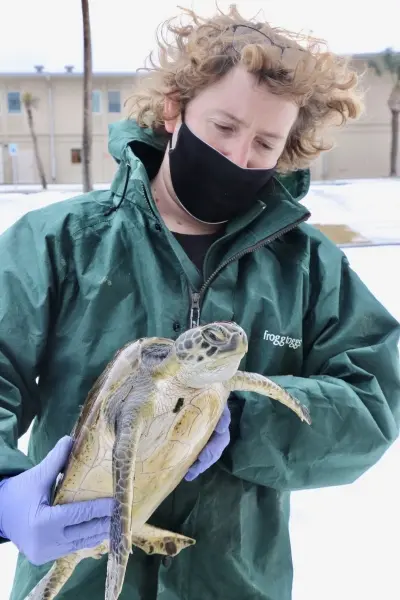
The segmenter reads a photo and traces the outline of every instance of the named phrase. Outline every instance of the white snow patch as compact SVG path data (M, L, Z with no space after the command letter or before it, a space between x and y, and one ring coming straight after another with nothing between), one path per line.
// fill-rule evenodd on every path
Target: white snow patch
M302 202L311 212L310 223L314 224L337 225L346 225L361 234L365 238L376 243L400 242L400 178L396 179L370 180L336 183L316 183L312 185L309 193Z

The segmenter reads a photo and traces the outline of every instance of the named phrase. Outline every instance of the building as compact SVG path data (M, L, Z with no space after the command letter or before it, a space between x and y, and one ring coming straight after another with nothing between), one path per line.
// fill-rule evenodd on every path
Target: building
M362 85L365 95L364 99L365 109L361 118L335 133L335 146L331 151L323 153L316 162L311 170L313 179L321 180L388 177L390 169L391 122L391 114L387 103L394 84L391 76L387 73L380 77L367 68L369 59L376 59L377 55L367 54L354 55L352 61L356 69L362 76ZM400 174L400 146L397 161L397 173Z
M0 183L39 183L30 133L22 100L23 92L30 92L37 100L37 106L34 112L35 126L48 183L70 184L82 182L82 168L81 159L83 112L83 75L68 67L62 73L49 73L38 65L32 73L0 73ZM330 179L384 177L389 174L389 155L391 132L391 116L387 104L392 84L390 77L378 77L369 72L364 79L366 111L361 119L336 135L336 147L319 159L312 168L313 179ZM95 72L93 76L93 144L92 165L93 181L97 183L110 183L117 165L108 153L108 125L126 115L125 103L132 92L135 80L135 73L107 73ZM354 58L360 71L364 70L368 56L361 55Z
M48 182L64 184L78 183L82 182L82 168L81 159L83 116L83 73L75 73L71 67L67 67L63 73L47 73L38 66L35 73L0 73L0 183L39 183L33 148L25 111L22 105L22 94L29 91L37 100L37 106L34 111L34 120L40 152ZM108 183L112 178L117 164L108 153L108 124L124 117L124 103L132 92L135 79L135 73L94 73L92 88L93 135L92 164L93 181L97 183Z

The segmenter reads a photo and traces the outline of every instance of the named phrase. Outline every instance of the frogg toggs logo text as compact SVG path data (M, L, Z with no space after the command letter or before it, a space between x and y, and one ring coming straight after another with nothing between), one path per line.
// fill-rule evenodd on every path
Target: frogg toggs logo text
M302 339L294 338L287 336L279 335L271 333L267 330L265 330L263 337L264 340L272 343L273 345L282 347L286 345L292 349L296 349L300 347L302 343Z

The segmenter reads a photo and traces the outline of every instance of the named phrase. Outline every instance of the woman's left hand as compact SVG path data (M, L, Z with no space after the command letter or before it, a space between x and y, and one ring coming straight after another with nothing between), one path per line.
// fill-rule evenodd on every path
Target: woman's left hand
M229 427L231 420L231 415L228 406L226 405L222 414L210 439L199 455L197 459L190 468L185 477L185 481L193 481L198 475L202 473L219 460L224 450L230 441L230 434Z

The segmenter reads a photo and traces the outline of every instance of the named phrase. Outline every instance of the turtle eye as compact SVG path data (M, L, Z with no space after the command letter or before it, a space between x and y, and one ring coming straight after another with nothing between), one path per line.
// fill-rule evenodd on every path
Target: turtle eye
M212 344L216 344L225 343L227 338L226 333L223 328L214 325L204 329L202 333L205 340Z

